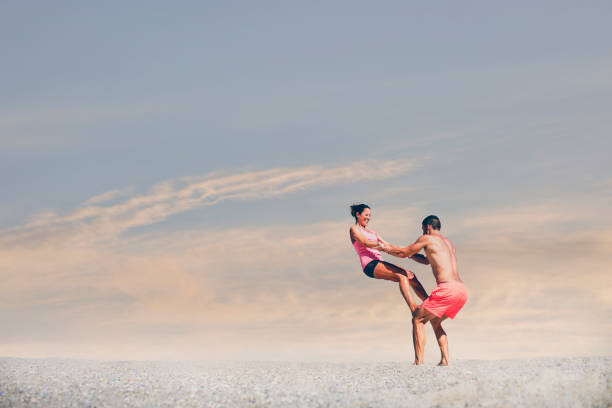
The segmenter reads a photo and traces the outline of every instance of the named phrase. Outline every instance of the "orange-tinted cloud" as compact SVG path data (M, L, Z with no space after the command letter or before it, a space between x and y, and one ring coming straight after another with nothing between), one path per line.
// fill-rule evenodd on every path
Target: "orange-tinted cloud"
M35 221L23 230L45 229L46 241L14 241L0 250L0 266L4 283L0 290L0 312L8 330L0 341L5 355L62 355L110 358L398 359L411 359L410 317L396 284L364 277L348 238L349 219L312 224L165 232L143 232L126 236L116 233L134 222L124 216L152 207L135 203L178 202L203 190L190 179L187 189L170 183L156 187L150 196L110 206L114 218L103 211L96 217L114 225L95 236L97 222L75 230L80 241L62 239L65 231L55 229L59 219L69 224L76 218L86 223L82 208L48 223ZM607 341L612 300L605 285L609 268L612 231L608 222L593 223L597 211L577 211L575 206L551 203L490 208L477 214L457 214L443 219L443 231L453 239L458 251L460 272L470 291L470 300L456 320L447 323L452 353L463 358L490 358L539 355L605 353L610 351ZM409 244L417 237L424 208L374 208L372 227L395 244ZM435 284L428 268L405 260L389 259L414 271L429 292ZM289 180L272 172L260 177L277 186ZM435 344L430 336L429 358L436 358ZM311 177L294 176L292 183L302 183ZM241 178L231 178L224 186L242 183ZM132 206L138 210L121 212L122 206ZM141 216L149 222L157 218Z

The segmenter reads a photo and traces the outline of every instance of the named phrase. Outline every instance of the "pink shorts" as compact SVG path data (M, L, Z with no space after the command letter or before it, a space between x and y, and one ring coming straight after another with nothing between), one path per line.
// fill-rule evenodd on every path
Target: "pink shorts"
M454 318L467 301L468 295L464 283L457 281L440 282L426 300L422 303L422 307L438 317L446 316L452 318Z

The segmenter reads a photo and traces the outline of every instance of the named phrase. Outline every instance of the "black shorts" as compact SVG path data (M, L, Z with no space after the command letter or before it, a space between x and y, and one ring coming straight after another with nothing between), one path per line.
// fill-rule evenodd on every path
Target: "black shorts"
M374 270L380 261L378 260L372 260L364 267L363 271L368 277L373 278L374 278Z

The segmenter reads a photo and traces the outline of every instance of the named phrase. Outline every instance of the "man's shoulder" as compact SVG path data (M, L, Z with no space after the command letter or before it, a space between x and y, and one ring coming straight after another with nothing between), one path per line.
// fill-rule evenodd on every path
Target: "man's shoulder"
M427 242L430 246L434 246L438 247L440 246L444 246L445 241L448 241L450 245L450 241L448 239L441 235L424 235L424 237L428 240L423 242Z
M424 244L432 243L432 236L427 234L422 234L417 240L417 242L426 243Z

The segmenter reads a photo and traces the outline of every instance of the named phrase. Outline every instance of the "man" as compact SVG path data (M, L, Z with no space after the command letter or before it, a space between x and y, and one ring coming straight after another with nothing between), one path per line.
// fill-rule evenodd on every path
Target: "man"
M413 318L413 339L415 351L415 365L423 364L425 340L424 324L431 321L441 352L441 360L439 365L448 365L449 358L447 336L440 323L448 317L453 318L463 306L467 300L467 291L458 274L455 249L452 243L440 233L441 225L439 218L431 214L422 221L423 235L418 238L415 243L403 248L388 244L380 247L386 252L395 256L404 258L408 257L419 263L431 265L437 286L427 299L416 309ZM418 253L421 249L425 249L425 256Z

